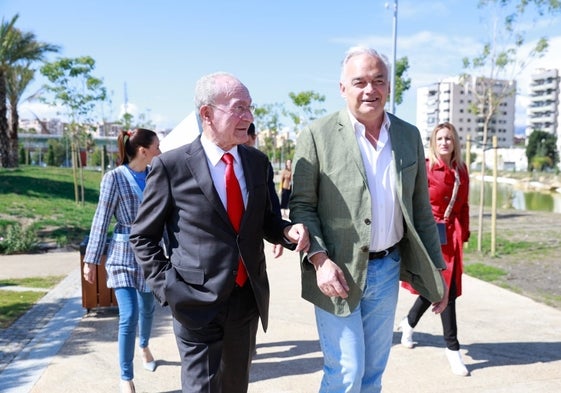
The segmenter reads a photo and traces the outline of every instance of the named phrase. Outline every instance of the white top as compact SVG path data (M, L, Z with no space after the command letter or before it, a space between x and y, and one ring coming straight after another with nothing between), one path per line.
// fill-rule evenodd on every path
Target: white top
M368 185L371 195L372 225L370 247L370 251L379 251L387 249L402 239L404 231L403 224L403 215L397 197L395 168L389 135L390 120L388 116L384 113L384 121L380 130L376 148L367 140L365 133L365 126L356 120L353 115L348 112L355 131L355 136L357 140L366 172Z

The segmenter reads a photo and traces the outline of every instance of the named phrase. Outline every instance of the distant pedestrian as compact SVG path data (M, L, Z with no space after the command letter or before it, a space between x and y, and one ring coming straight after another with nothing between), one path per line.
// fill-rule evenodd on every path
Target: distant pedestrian
M443 227L442 246L442 253L446 263L446 268L443 272L443 276L449 289L448 304L445 310L440 314L446 346L445 352L453 373L462 376L467 376L469 372L462 361L458 338L456 314L456 300L462 293L463 253L463 243L468 241L470 235L469 226L469 207L468 203L469 189L469 177L467 168L462 159L460 142L458 134L454 126L448 122L437 125L431 134L430 141L429 156L426 161L430 199L433 214L435 219ZM414 348L413 330L431 303L424 296L419 296L407 315L399 324L399 328L402 332L401 343L408 348ZM415 294L419 294L407 282L401 285Z
M292 189L292 160L286 160L284 169L281 171L280 176L281 200L280 207L283 218L288 218L289 210L289 202Z
M90 265L99 265L105 250L107 233L112 220L116 220L112 238L108 247L105 267L107 271L107 287L114 288L119 310L118 348L121 373L121 393L135 392L133 363L137 326L139 331L139 342L144 368L150 371L155 371L156 363L148 346L151 333L154 310L154 297L145 280L140 266L137 262L129 242L130 228L136 216L142 198L151 159L160 154L158 137L155 131L139 128L132 131L123 131L118 135L119 165L104 175L101 183L99 201L92 223L88 242L84 257L84 277L90 284L95 282L95 268Z

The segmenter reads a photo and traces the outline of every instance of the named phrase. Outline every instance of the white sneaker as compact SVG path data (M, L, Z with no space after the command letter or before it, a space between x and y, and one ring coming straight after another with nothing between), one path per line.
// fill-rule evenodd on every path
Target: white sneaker
M451 367L453 374L461 376L468 376L469 372L464 364L462 360L460 351L454 351L447 348L445 350L446 356Z
M414 347L413 336L413 329L409 324L407 318L408 317L404 317L401 321L398 326L397 330L402 331L401 344L405 347L410 349Z

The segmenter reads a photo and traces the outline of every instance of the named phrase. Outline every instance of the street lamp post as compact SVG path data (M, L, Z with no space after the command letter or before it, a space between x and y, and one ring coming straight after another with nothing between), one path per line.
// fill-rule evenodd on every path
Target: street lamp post
M392 62L392 74L390 84L390 112L395 115L395 90L396 68L396 54L397 32L397 26L398 4L398 0L394 0L393 5L393 39ZM388 3L386 3L386 8L390 7Z

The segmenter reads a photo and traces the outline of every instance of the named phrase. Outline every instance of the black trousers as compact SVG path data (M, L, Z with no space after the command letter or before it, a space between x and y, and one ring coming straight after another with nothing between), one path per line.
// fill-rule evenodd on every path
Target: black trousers
M446 309L440 314L443 330L443 337L448 349L456 351L459 350L460 346L457 336L457 325L455 301L456 299L456 288L454 283L452 282L449 293L449 300ZM409 325L414 328L418 323L425 311L431 306L431 302L427 299L421 296L419 296L410 310L407 317Z
M174 319L173 323L176 340L181 360L181 380L183 393L246 393L248 389L250 364L255 349L259 315L251 286L248 282L244 287L234 289L227 305L210 324L200 329L188 329Z
M281 191L281 200L280 205L281 209L288 209L291 192L292 189L284 189L284 187Z

